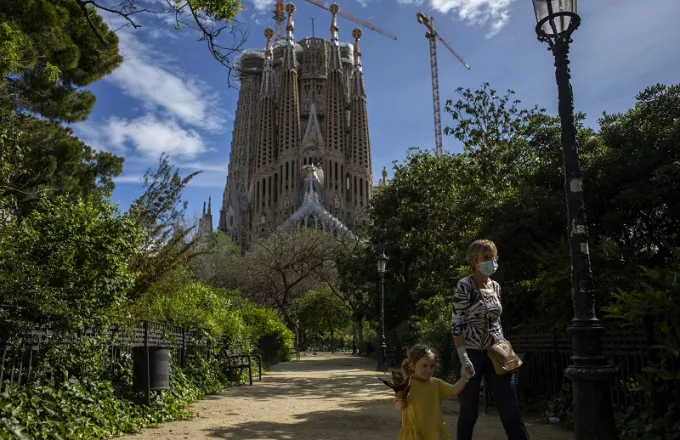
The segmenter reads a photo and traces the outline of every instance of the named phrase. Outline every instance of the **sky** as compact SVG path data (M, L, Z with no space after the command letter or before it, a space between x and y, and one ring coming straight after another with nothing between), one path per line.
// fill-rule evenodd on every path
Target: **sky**
M556 115L557 97L552 54L536 39L532 0L340 0L340 9L399 36L395 41L364 28L361 47L367 99L374 180L378 180L385 165L390 175L393 161L403 162L409 147L434 148L434 132L429 51L425 27L416 21L417 11L433 17L437 30L472 67L468 72L442 45L437 46L441 103L456 98L456 87L476 89L486 82L500 93L511 88L526 107L537 105ZM145 17L139 29L124 28L118 31L124 63L112 73L90 87L98 99L89 120L73 125L76 135L98 150L109 151L125 158L124 172L117 178L113 199L124 211L144 191L140 179L148 168L156 166L161 153L166 152L183 174L201 170L185 190L189 219L200 215L204 201L212 198L213 222L217 225L226 178L238 90L229 87L226 68L213 59L205 45L191 29L176 31L168 18ZM594 0L578 2L582 23L573 36L571 52L572 83L576 111L587 113L587 124L595 128L602 113L620 113L633 106L636 94L654 83L677 84L680 70L680 1ZM274 0L244 0L244 9L237 18L248 28L249 35L244 48L264 48L264 29L275 25L271 17ZM296 1L295 40L313 36L330 38L331 13L303 0ZM341 17L338 21L340 41L353 42L351 32L357 25ZM462 147L453 137L444 135L443 148L457 153ZM442 127L453 123L442 107ZM122 23L114 17L104 17L116 29ZM141 0L152 3L163 0Z

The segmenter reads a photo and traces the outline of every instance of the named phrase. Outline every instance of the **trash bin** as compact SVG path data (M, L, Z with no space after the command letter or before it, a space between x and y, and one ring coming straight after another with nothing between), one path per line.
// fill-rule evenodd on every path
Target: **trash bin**
M163 347L148 347L149 359L149 368L147 377L144 356L146 347L135 347L133 350L133 388L138 391L146 391L147 379L149 380L149 390L166 390L170 388L169 378L170 368L170 352L169 348Z

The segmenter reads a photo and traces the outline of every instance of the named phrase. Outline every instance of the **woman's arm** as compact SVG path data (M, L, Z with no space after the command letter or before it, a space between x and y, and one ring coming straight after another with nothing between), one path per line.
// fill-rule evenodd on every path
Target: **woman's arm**
M459 281L454 292L453 311L452 315L451 328L456 348L464 347L463 331L466 321L466 316L470 301L469 292L466 291L465 287L461 281Z
M463 329L466 324L467 312L470 306L470 293L469 288L461 279L458 284L454 293L454 307L452 319L452 331L457 353L462 366L461 375L467 374L469 377L474 376L475 370L473 365L468 356L463 335Z

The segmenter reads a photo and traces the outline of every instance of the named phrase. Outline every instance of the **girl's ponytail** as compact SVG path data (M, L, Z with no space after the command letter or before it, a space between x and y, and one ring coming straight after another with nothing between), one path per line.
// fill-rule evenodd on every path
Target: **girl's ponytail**
M407 380L414 372L410 366L410 360L407 358L402 361L401 368L402 375L403 375L405 380Z

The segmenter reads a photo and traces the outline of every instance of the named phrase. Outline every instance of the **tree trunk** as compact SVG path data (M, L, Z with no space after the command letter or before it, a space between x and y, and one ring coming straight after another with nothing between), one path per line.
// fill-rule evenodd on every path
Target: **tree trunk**
M335 353L335 347L334 330L332 326L330 329L330 338L331 352L334 353Z
M358 354L357 345L357 322L353 318L352 323L352 352L353 356Z
M364 346L363 329L364 325L363 318L360 318L357 323L357 331L359 350L359 354L366 354L364 353L363 352Z

